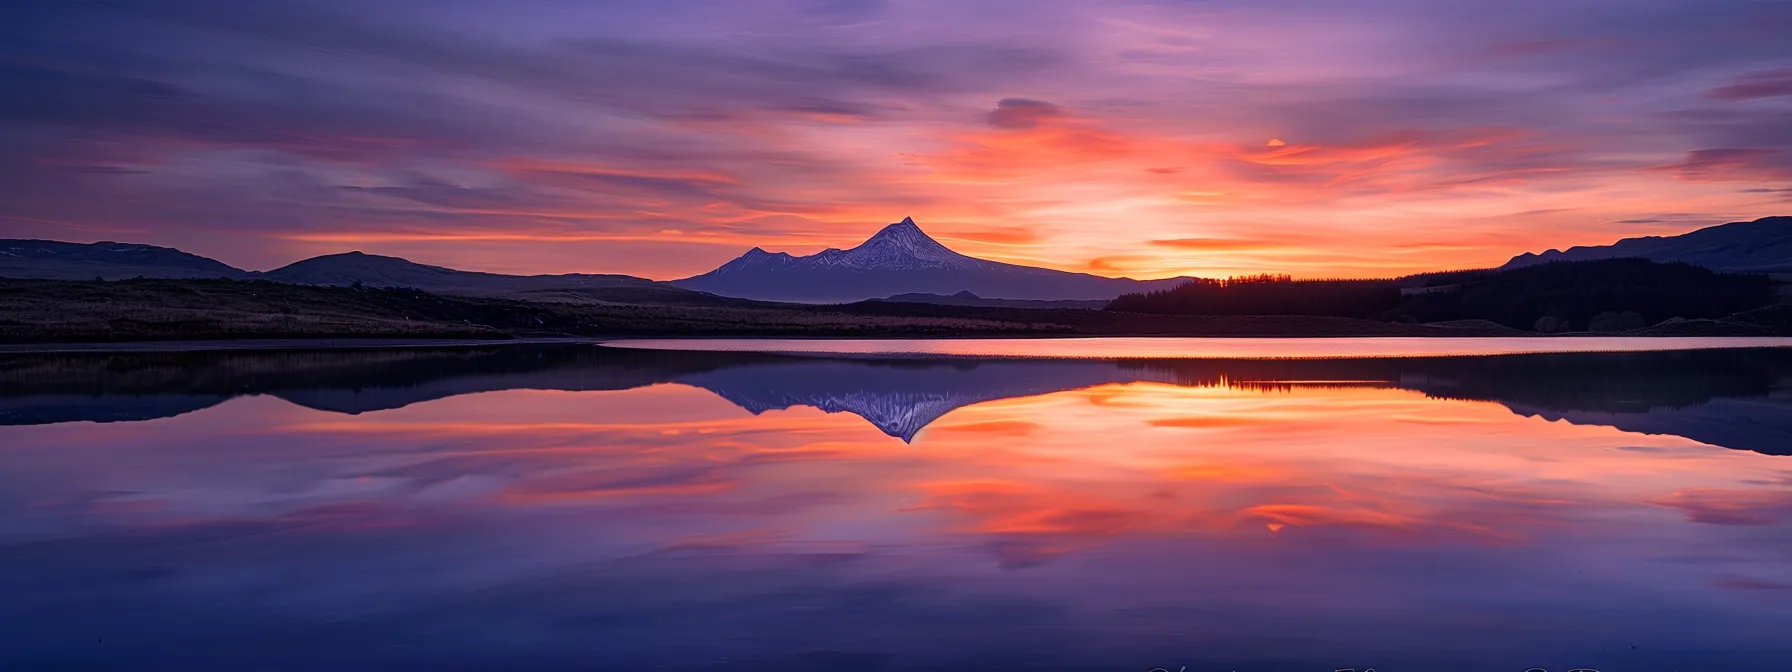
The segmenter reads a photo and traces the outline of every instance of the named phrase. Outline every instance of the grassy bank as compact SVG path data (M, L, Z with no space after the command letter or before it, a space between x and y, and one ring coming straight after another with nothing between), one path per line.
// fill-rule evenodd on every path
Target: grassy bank
M743 307L687 306L648 306L519 300L438 295L407 289L302 286L259 281L146 279L119 281L84 281L0 280L0 342L18 343L295 338L508 338L531 335L838 335L1054 334L1067 332L1066 326L948 314L932 316L848 314L812 307L765 304Z
M0 342L17 344L207 340L372 338L493 339L540 336L974 337L987 336L1509 336L1530 333L1483 321L1413 324L1340 317L1168 315L1094 310L971 307L879 301L829 306L745 302L726 306L619 305L584 302L546 302L430 294L414 290L291 285L260 281L146 279L119 281L0 280ZM1766 316L1750 324L1704 321L1684 326L1689 335L1767 335L1792 329L1781 316Z

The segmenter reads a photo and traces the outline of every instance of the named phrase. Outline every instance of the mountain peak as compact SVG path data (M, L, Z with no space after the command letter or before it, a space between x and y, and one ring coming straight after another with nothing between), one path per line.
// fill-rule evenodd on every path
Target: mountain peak
M865 242L877 240L881 238L918 238L933 241L909 216L898 222L885 226Z
M958 254L927 235L908 217L900 222L888 225L858 246L832 257L839 262L861 268L960 268L972 266L982 262Z

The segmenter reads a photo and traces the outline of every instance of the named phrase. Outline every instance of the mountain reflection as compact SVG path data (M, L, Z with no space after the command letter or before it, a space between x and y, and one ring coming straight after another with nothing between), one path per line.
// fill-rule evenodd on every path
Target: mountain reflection
M1259 391L1270 394L1307 386L1358 386L1411 390L1434 398L1502 403L1517 414L1643 433L1676 435L1708 444L1778 455L1792 455L1792 350L1770 349L1351 360L889 360L610 349L588 345L533 345L472 348L26 356L0 358L0 425L135 421L176 416L241 396L268 395L312 409L356 415L460 395L506 390L619 391L671 382L705 389L754 414L800 406L858 415L891 437L912 442L927 425L966 405L1114 384L1147 383Z

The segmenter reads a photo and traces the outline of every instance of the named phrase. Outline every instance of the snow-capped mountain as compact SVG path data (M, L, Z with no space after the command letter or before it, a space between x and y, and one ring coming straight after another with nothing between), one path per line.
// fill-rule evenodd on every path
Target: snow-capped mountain
M930 269L951 270L971 270L990 263L956 253L928 236L910 219L906 218L901 222L887 226L862 244L848 250L830 248L806 257L797 257L784 253L771 253L757 247L716 270L714 274L730 274L746 271L759 271L803 268L866 271L893 271Z
M1082 274L989 261L957 253L928 236L909 218L884 228L856 247L844 250L832 248L804 257L756 248L706 274L672 282L675 286L737 298L813 302L838 302L857 301L908 293L954 294L965 290L990 299L1052 299L1107 300L1124 293L1170 288L1188 280L1184 278L1145 281Z

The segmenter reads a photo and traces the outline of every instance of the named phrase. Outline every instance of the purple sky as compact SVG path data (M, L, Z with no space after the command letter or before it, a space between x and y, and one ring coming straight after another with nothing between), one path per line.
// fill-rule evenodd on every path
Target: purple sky
M470 269L516 272L621 272L666 279L700 273L754 245L802 253L852 243L904 215L966 254L1066 269L1140 276L1258 272L1359 276L1496 264L1521 251L1589 244L1792 211L1792 2L1623 0L1178 2L799 0L781 2L381 0L103 0L7 3L0 21L0 236L168 244L247 268L266 269L314 254L359 249Z

